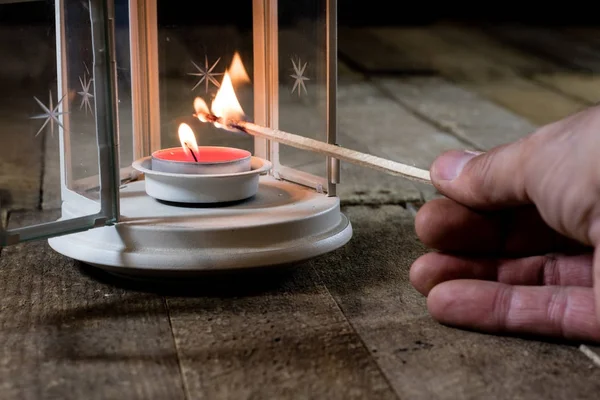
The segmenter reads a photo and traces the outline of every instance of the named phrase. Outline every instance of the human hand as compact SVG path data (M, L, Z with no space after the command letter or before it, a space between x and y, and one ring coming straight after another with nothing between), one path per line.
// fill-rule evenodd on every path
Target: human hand
M600 107L594 107L539 129L519 141L502 146L480 155L455 151L442 154L431 167L432 184L447 198L430 201L419 210L415 222L417 234L424 244L439 251L426 254L415 261L411 267L410 278L414 287L427 297L428 309L434 318L444 324L492 333L538 335L582 341L600 341Z

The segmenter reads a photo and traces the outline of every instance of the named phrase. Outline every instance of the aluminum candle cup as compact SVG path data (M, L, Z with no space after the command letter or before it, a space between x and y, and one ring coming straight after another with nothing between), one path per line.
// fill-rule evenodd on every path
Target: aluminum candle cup
M151 169L152 157L146 157L133 162L133 168L143 173L146 193L153 198L174 203L212 204L238 201L250 198L256 194L259 188L259 175L267 174L273 165L269 161L256 157L251 157L251 167L249 171L224 174L191 174L162 172Z
M197 161L194 160L191 154L187 154L182 147L163 149L153 153L151 159L151 166L152 170L159 172L183 174L199 174L204 175L237 173L246 172L251 170L251 153L245 150L235 148L211 146L201 146L196 154Z

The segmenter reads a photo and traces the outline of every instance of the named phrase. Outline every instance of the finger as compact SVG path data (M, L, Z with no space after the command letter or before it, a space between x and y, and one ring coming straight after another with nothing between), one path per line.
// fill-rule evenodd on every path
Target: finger
M598 245L597 245L594 253L593 268L594 283L594 287L596 302L597 317L600 321L600 219L596 224L596 232L594 232L594 235L598 235Z
M455 280L442 283L432 289L427 302L429 310L433 317L441 323L467 329L471 329L493 333L529 334L583 341L600 341L600 325L596 316L593 288L554 286L537 287L508 285L496 282L469 280Z
M478 153L452 150L443 154L434 161L430 170L432 182L441 193L461 203L475 208L488 209L518 205L531 204L526 190L524 168L524 161L527 155L525 151L524 140L495 148L485 153Z
M548 252L569 252L576 251L580 252L587 247L554 231L543 220L535 207L531 206L516 207L505 211L489 212L485 213L476 211L447 198L443 198L430 201L422 206L416 216L415 225L417 234L421 241L428 246L446 252L481 254L524 255L538 254Z
M410 270L410 282L420 293L427 295L436 286L444 281L463 279L475 279L493 281L514 285L552 285L593 287L592 254L587 254L574 256L558 255L545 255L514 259L484 259L466 258L440 253L428 253L415 260Z

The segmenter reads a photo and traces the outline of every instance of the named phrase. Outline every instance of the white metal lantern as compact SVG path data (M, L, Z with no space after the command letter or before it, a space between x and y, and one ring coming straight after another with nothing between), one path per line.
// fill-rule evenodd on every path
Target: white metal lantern
M266 139L226 129L203 121L194 110L195 101L214 107L230 84L247 120L261 126L287 130L331 144L336 144L336 0L313 0L302 3L301 18L284 29L278 29L284 16L276 0L253 0L247 20L241 27L196 25L161 30L160 0L88 0L55 0L57 90L46 103L39 93L31 94L43 115L29 122L58 132L59 143L62 217L57 221L1 231L3 245L47 237L52 248L69 257L122 274L171 274L294 263L329 252L345 244L352 236L351 224L341 212L336 190L340 165L333 159L309 152L298 157L299 151ZM231 169L234 163L244 158L243 150L252 155L240 170ZM192 132L190 142L182 139L181 133ZM188 12L182 2L181 17ZM294 8L299 3L285 1Z
M64 255L120 274L174 275L295 263L332 251L348 242L353 234L350 222L341 212L335 186L339 183L339 159L428 182L428 172L337 146L337 89L336 0L255 0L244 2L246 9L230 24L226 8L234 5L205 5L199 17L187 4L173 6L166 0L54 0L56 79L39 74L36 86L20 85L19 92L32 90L24 96L15 95L10 127L40 140L46 154L58 156L45 161L44 177L57 177L61 218L32 226L0 227L1 246L47 237L52 248ZM169 16L189 24L170 25ZM219 19L211 8L219 10L224 17Z

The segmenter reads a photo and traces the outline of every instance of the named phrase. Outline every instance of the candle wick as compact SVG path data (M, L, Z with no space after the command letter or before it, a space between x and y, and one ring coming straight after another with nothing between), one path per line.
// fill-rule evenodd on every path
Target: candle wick
M198 160L193 150L187 142L186 145L186 146L190 151L195 162L198 162Z

